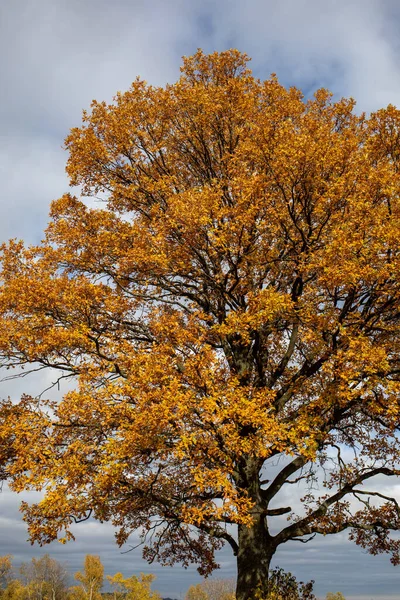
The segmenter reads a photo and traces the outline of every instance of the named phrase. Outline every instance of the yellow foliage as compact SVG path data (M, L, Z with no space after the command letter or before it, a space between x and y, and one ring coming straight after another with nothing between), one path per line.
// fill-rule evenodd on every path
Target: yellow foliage
M13 556L9 554L8 555L0 556L0 583L4 584L6 582L10 579L12 572L12 562Z
M18 579L13 579L7 583L6 588L1 591L1 600L28 600L29 596L26 588Z
M113 576L106 576L113 589L115 600L123 599L130 600L161 600L160 595L156 592L151 590L151 585L155 578L155 575L141 573L139 577L133 576L125 579L121 573L118 573Z
M201 584L195 584L197 585L192 585L188 590L185 596L185 600L209 600L209 598L207 594L204 590Z
M104 568L99 556L87 554L85 557L83 572L77 572L74 576L76 580L80 582L80 591L76 590L72 592L72 594L75 600L82 598L85 600L101 600L101 593L100 591L103 586L104 574Z

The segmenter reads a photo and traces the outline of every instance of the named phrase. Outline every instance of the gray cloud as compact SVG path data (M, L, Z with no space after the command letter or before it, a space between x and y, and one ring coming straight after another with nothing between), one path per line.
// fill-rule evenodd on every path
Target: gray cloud
M249 53L253 58L252 64L258 76L265 78L272 71L287 83L298 85L307 92L326 85L337 95L353 95L363 110L373 110L389 102L398 103L400 99L399 66L399 51L396 28L398 13L397 3L378 0L353 0L330 2L321 2L317 0L281 0L277 2L266 2L262 0L251 0L246 3L246 10L240 2L225 0L218 4L218 10L213 11L213 43L217 46L233 44Z
M68 183L64 173L66 156L60 147L70 127L79 124L82 108L87 108L93 98L110 101L117 90L125 90L137 75L156 85L177 79L181 54L192 54L199 46L208 51L237 47L251 56L254 73L263 79L275 71L283 83L299 85L307 95L320 86L329 87L336 96L351 95L357 99L359 110L374 110L390 102L400 105L400 51L398 37L400 6L396 0L251 0L245 3L238 0L166 0L113 0L14 0L0 4L1 93L0 99L0 238L22 237L30 243L38 241L46 224L49 202L67 190ZM338 588L355 600L385 599L397 591L398 570L392 567L386 557L370 557L341 537L317 538L307 546L292 543L280 551L275 561L304 579L315 578L319 595ZM158 574L158 588L166 595L177 596L199 579L194 570L164 569L141 562L139 551L122 555L115 545L111 527L90 522L77 527L77 542L66 546L55 544L43 549L31 548L26 541L27 534L18 511L16 496L5 489L0 496L0 554L14 552L17 564L47 550L58 559L69 563L71 571L80 569L84 553L100 553L108 572L122 571L127 575L141 570ZM3 384L2 395L18 397L24 390L38 395L53 379L52 373ZM234 573L234 561L227 549L221 552L222 575L229 577Z

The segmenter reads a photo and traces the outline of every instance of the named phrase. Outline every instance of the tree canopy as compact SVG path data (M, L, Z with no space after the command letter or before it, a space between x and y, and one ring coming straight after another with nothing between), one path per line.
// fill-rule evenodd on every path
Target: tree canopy
M285 88L274 76L262 82L252 76L246 55L233 50L206 55L201 51L185 59L178 82L158 88L138 79L110 105L95 101L66 139L70 184L81 186L82 198L67 194L52 203L49 223L42 243L29 248L16 239L3 246L0 297L0 354L3 367L53 369L78 381L59 403L25 396L17 403L3 401L0 428L0 462L13 490L43 489L44 500L22 507L32 541L70 540L70 525L89 516L114 523L120 545L137 529L148 535L143 556L167 564L196 562L203 574L216 568L214 551L229 542L238 560L237 600L253 599L256 588L266 590L270 558L282 543L349 529L350 537L373 554L387 551L398 565L400 542L389 534L400 527L397 499L377 491L374 478L399 475L399 337L400 111L391 105L369 116L356 114L353 99L336 100L323 88L307 101L297 88ZM279 493L289 486L296 506L282 506ZM289 517L277 533L271 531L284 513ZM307 493L292 484L300 481L309 487Z

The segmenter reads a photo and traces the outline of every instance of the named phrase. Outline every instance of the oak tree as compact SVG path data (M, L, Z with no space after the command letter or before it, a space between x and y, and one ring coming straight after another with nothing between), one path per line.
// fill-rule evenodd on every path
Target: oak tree
M43 501L22 506L33 542L72 538L70 525L89 516L114 523L120 545L135 531L150 533L144 548L144 558L166 564L196 562L203 574L216 568L215 551L227 542L238 559L237 599L247 600L267 591L270 560L280 545L349 529L351 539L374 554L389 553L394 564L399 564L400 541L390 534L400 528L398 500L376 487L377 478L387 486L399 472L399 409L400 111L391 105L369 116L355 113L353 99L336 100L323 88L307 101L297 88L285 88L274 76L262 82L251 75L246 55L234 50L185 58L178 82L158 88L138 80L110 104L95 101L66 139L70 184L81 186L82 199L69 194L53 202L44 241L33 248L15 240L3 246L0 300L0 353L2 366L37 370L51 368L78 381L59 403L24 396L17 404L4 400L0 428L0 462L13 490L44 489ZM290 505L282 499L290 488Z

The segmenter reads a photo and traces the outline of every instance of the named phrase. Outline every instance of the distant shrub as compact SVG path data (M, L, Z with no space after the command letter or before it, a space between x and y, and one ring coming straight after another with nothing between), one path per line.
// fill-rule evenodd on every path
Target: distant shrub
M295 576L291 572L286 572L281 568L277 567L270 571L269 589L269 593L266 600L317 600L313 592L314 580L309 581L308 583L298 582Z
M192 585L187 592L185 596L185 600L208 600L208 596L206 592L204 590L201 584L196 584L198 585Z
M267 597L259 596L254 600L317 600L313 592L314 581L312 580L307 583L297 581L296 577L291 572L286 572L281 568L277 567L269 572L269 593ZM208 579L199 584L191 586L185 596L185 600L235 600L235 595L234 591L235 583L233 579ZM345 600L342 595L331 595L326 600Z

